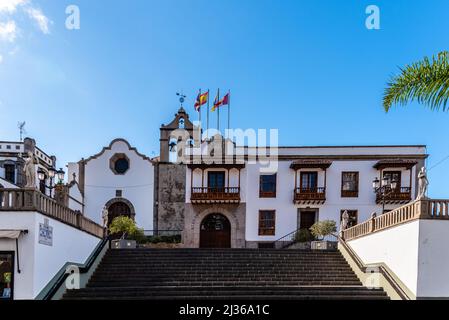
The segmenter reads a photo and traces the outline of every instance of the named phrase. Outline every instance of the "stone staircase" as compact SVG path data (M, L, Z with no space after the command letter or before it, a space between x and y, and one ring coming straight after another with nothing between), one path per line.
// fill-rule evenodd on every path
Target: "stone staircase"
M311 251L268 249L133 249L117 250L109 250L89 281L86 288L78 290L68 290L63 299L138 299L155 300L218 299L237 300L242 299L293 300L316 299L389 299L382 289L369 289L363 286L339 251Z

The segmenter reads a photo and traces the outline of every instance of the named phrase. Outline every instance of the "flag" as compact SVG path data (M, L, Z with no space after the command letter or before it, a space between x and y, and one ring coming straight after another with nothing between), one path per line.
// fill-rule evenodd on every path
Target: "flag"
M221 100L219 100L218 93L214 101L214 104L211 111L215 111L218 107L226 105L229 105L229 94L228 92Z
M207 103L208 99L209 92L206 92L202 94L198 94L196 101L194 105L195 110L198 111L199 111L201 106Z

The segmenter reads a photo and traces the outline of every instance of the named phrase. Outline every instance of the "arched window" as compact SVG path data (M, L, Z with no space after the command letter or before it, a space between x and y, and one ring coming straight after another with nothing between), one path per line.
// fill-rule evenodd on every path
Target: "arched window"
M182 118L179 119L178 128L183 129L185 128L185 122L184 118L180 117Z
M178 158L177 151L177 146L178 142L176 138L171 138L169 141L169 162L175 163L175 161L176 163Z

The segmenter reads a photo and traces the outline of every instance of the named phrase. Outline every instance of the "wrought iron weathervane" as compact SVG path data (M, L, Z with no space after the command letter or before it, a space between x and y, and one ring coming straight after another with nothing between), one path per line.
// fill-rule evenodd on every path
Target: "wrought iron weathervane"
M183 94L181 90L181 93L177 92L176 95L179 96L179 101L182 108L183 106L183 104L185 100L186 96L186 95Z

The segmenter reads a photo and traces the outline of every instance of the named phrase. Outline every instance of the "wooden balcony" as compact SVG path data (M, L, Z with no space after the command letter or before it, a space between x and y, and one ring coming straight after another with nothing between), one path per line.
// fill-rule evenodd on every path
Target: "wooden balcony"
M46 196L39 191L32 189L4 189L0 188L0 215L2 211L15 212L19 212L28 211L37 212L66 224L100 238L104 237L104 230L102 226L87 218L79 212L74 211L67 207L58 203L53 199Z
M222 203L240 203L240 187L224 187L220 188L198 187L192 187L191 192L191 202L194 204Z
M316 188L296 188L294 191L294 203L297 204L323 204L326 200L326 188L324 187L318 187Z
M401 187L389 193L385 197L385 203L388 204L405 204L411 201L412 200L411 193L411 188L409 187ZM383 200L381 194L377 192L376 198L376 202L377 204L381 204Z

